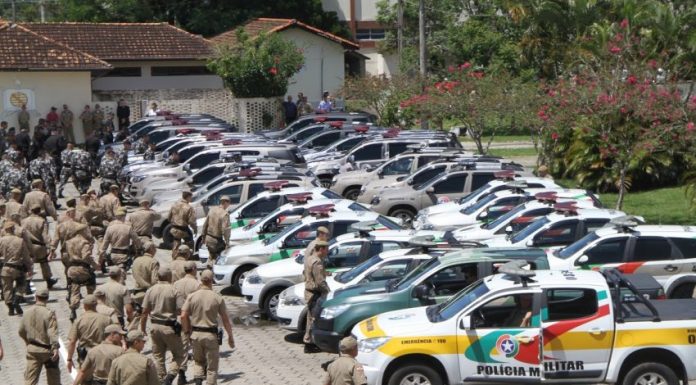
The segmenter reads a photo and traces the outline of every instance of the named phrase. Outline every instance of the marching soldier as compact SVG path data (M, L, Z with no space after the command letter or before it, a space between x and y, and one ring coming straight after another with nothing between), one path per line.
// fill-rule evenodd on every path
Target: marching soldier
M193 350L194 368L194 380L197 385L202 385L205 378L208 385L215 385L217 381L217 375L219 359L218 325L221 320L228 336L228 344L233 350L235 346L232 331L232 327L224 300L219 294L212 290L213 274L211 270L205 270L201 275L201 282L200 289L189 295L183 306L181 317L184 330L190 337Z
M32 274L33 265L28 248L24 239L14 233L16 224L12 221L7 221L3 226L4 235L0 239L0 259L4 261L0 275L2 282L2 289L4 301L8 308L8 314L12 317L15 313L22 315L23 311L20 305L20 296L23 296L26 288L26 278Z
M99 166L99 174L102 179L100 186L101 193L105 195L110 186L116 184L118 179L118 175L121 169L121 165L119 164L119 160L113 149L109 145L106 149L103 157Z
M151 318L150 335L152 342L152 350L160 381L165 385L171 385L174 379L178 375L178 384L186 384L185 373L179 369L184 359L184 353L181 335L181 325L176 321L184 301L183 297L177 293L171 282L172 275L169 267L160 267L158 274L159 282L147 290L143 301L140 328L145 333L148 316ZM165 365L167 351L172 352L172 363L168 371Z
M228 195L220 198L220 206L211 208L202 227L202 233L205 238L205 243L209 253L209 258L207 262L207 268L212 270L215 262L220 253L224 250L229 242L230 230L229 212L228 211L231 201Z
M73 367L73 357L76 350L78 357L78 363L81 365L84 361L89 350L101 343L104 338L106 328L112 324L110 319L105 315L97 313L95 310L97 302L95 296L91 294L84 297L83 303L84 313L74 322L68 335L67 360L67 366L68 372L71 372Z
M119 266L111 266L108 271L109 279L103 284L98 287L104 294L105 304L115 309L117 313L118 322L123 328L126 324L125 321L132 321L134 313L131 296L127 287L121 283L123 272Z
M121 206L119 195L119 186L114 184L109 186L109 193L106 194L99 198L99 205L104 211L106 221L110 222L116 218L116 213Z
M177 254L174 260L170 263L170 268L172 272L172 281L175 282L184 277L186 274L185 268L188 262L188 259L190 255L190 250L187 245L180 246Z
M119 314L114 308L107 305L105 301L106 297L104 291L98 287L93 293L97 301L97 304L95 309L97 313L99 313L108 316L113 324L120 325ZM123 326L120 326L122 331Z
M45 218L49 216L56 220L57 220L57 214L51 198L47 193L43 191L44 183L42 179L37 179L32 182L32 191L31 191L25 195L23 203L23 211L25 215L28 213L33 205L38 205L41 209L40 215Z
M83 213L84 218L89 227L90 233L96 240L97 244L97 248L101 247L106 229L108 223L105 218L104 211L100 206L97 199L95 189L89 189L86 195L88 196L86 208ZM101 270L105 273L105 267Z
M136 258L133 264L132 271L132 275L135 282L135 288L131 290L133 297L133 302L136 308L136 315L133 319L133 328L139 327L141 308L146 291L151 287L156 284L158 278L157 276L159 269L159 263L154 257L157 249L153 242L148 242L144 245L145 251L142 255Z
M75 207L75 220L80 223L89 224L87 219L86 214L89 209L89 194L81 194L79 197L79 201L76 201L75 198L68 199L66 202L66 207Z
M161 219L161 216L156 212L150 208L150 201L146 199L139 201L140 207L133 212L128 217L128 222L130 222L134 230L143 243L150 241L152 241L153 227L155 221Z
M71 321L76 320L76 311L79 306L81 295L81 287L86 286L88 294L93 293L96 285L96 275L94 271L98 266L92 257L93 244L87 239L86 234L87 225L76 223L72 231L66 237L65 247L68 255L68 264L67 277L70 282L70 297Z
M144 349L146 338L140 330L132 330L127 333L126 342L128 350L113 361L109 374L107 385L135 384L142 385L159 385L159 381L156 368L152 360L140 353Z
M180 297L185 300L191 294L199 289L200 283L197 278L197 266L195 261L187 261L184 268L185 272L185 276L183 278L176 280L173 284L174 288ZM180 371L186 372L186 368L188 367L189 353L191 350L191 343L189 335L186 333L182 333L181 337L184 351L184 359L180 366ZM181 385L182 376L179 381L179 385Z
M27 218L23 219L21 224L28 234L30 240L29 249L35 263L39 262L43 278L46 282L50 290L58 281L53 278L49 264L48 259L53 257L53 252L51 248L52 242L49 233L48 223L46 219L40 216L42 208L39 204L35 203L30 208L31 213Z
M74 144L71 140L67 145L65 149L61 151L60 156L62 167L60 173L60 182L58 190L58 197L63 199L63 190L68 181L72 175L73 163L73 156Z
M355 358L358 353L357 341L354 337L350 336L342 339L339 344L339 350L342 355L327 366L326 372L322 381L322 385L367 385L367 379L364 373L364 368Z
M22 211L22 207L21 198L22 194L21 190L17 189L18 188L13 188L10 193L11 193L10 199L6 203L5 219L10 219L13 215L17 214L21 215L23 210Z
M305 344L305 353L311 353L319 350L313 345L311 335L317 304L320 297L327 294L330 290L326 281L327 274L324 265L324 261L328 253L328 242L321 240L314 240L314 251L309 254L309 256L305 255L305 268L303 273L305 280L305 300L307 304L307 320L305 334L303 340Z
M189 226L193 232L194 237L197 233L195 212L190 203L192 199L192 194L189 190L182 193L182 199L174 204L171 208L168 216L168 220L171 226L170 233L173 238L172 253L172 257L176 257L180 245L184 243L189 243L191 240L189 233Z
M75 187L79 192L81 194L85 193L90 187L92 180L93 164L89 153L78 147L74 149L71 156L72 162L71 161L72 167L71 174L73 178L73 183Z
M28 309L22 318L19 329L19 335L26 344L26 368L24 376L25 384L37 385L43 365L46 367L46 376L48 385L60 385L59 354L59 349L57 319L55 313L46 306L49 296L48 289L37 289L35 305Z
M106 385L108 380L109 372L113 361L124 353L122 345L122 337L126 334L117 324L111 324L104 329L105 338L100 344L92 348L88 353L78 372L73 385Z
M126 210L120 207L116 210L114 220L110 223L105 232L104 240L99 249L99 262L102 266L106 259L106 251L111 245L109 265L120 266L122 269L122 280L125 280L130 258L133 253L141 250L142 244L131 225L125 222Z

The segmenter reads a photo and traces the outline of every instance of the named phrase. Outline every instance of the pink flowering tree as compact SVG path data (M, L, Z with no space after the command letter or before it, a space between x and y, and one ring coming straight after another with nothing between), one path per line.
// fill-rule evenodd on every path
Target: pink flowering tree
M585 186L618 191L617 209L621 208L626 194L633 183L635 175L646 172L646 168L653 167L662 159L674 159L675 154L683 153L690 145L694 136L694 124L690 116L696 106L696 100L685 100L668 72L661 70L660 57L649 58L642 49L640 37L632 31L627 20L604 29L597 29L590 42L596 51L577 65L576 74L546 87L542 105L537 112L537 125L546 155L554 173L573 177Z

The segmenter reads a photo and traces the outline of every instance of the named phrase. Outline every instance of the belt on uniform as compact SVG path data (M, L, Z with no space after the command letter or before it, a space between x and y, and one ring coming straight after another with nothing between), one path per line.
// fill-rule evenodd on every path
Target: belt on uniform
M130 290L131 294L135 294L143 292L145 292L149 289L147 288L135 288L137 289L132 289Z
M104 379L97 379L93 377L88 383L92 385L106 385L108 382L108 380Z
M137 236L141 237L145 237L152 238L152 234L144 234L136 233Z
M154 324L166 326L175 327L176 323L176 320L166 320L150 319L151 323Z
M218 237L213 235L209 233L207 233L206 236L208 236L216 240L224 243L224 239L222 237Z
M31 243L35 245L42 246L46 246L45 243L39 241L31 240Z
M218 331L218 330L217 326L213 327L201 327L193 326L191 331L212 333L217 335Z
M50 350L52 349L52 346L47 344L45 344L32 340L28 342L31 345L37 346L45 349Z
M181 231L188 232L189 230L188 226L183 226L171 224L172 227L176 229Z
M85 267L88 269L92 269L92 265L85 261L77 260L71 260L70 263L72 265L76 265L80 266Z
M26 268L24 265L18 264L4 262L3 266L10 267L15 269L24 271Z
M131 250L127 249L111 248L111 253L122 254L129 254Z

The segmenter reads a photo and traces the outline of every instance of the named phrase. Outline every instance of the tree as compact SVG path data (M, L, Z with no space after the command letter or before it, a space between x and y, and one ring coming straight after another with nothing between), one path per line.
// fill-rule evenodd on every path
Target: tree
M252 39L240 27L237 31L237 44L233 46L224 45L217 48L215 56L208 61L208 68L222 78L225 85L236 97L244 98L265 97L281 97L286 94L289 80L294 74L300 70L304 62L304 55L292 42L284 39L279 34L262 34Z
M364 76L346 78L343 86L339 93L354 109L365 109L375 114L378 118L378 123L383 126L409 125L414 117L403 113L398 104L404 99L420 90L420 83L412 78L404 75L396 75L391 77L366 75Z

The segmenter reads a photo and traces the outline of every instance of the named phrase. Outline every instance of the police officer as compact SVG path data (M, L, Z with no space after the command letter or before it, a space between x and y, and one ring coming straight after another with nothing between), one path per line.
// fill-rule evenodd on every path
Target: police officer
M161 219L161 215L150 208L150 200L144 199L139 202L140 207L130 214L128 216L128 221L132 226L134 230L143 243L150 241L152 241L153 227L155 221Z
M173 285L178 295L184 300L191 294L199 289L200 283L197 278L197 266L195 261L187 261L184 268L185 274L182 278L174 281ZM188 334L182 333L181 337L184 350L184 360L180 366L180 371L185 372L188 365L189 357L189 353L191 349L191 342ZM179 377L179 384L180 382L183 377ZM183 247L180 250L180 254Z
M125 222L125 216L126 212L124 208L119 207L116 211L114 220L111 221L105 232L104 239L99 249L99 261L102 265L106 260L106 251L111 245L110 260L110 265L120 266L123 271L123 279L124 281L130 263L129 258L135 253L142 249L142 244L131 225Z
M100 344L92 348L88 353L78 372L73 385L106 385L108 380L109 372L113 361L124 353L122 345L122 337L126 334L117 324L111 324L104 329L105 338Z
M179 246L184 243L188 243L192 240L189 234L189 226L193 232L194 236L197 234L196 219L194 210L190 203L192 199L192 194L189 190L182 192L182 199L176 202L171 208L168 216L168 220L171 226L170 233L173 238L172 255L175 258L177 254Z
M6 203L5 218L9 219L15 214L22 214L22 207L21 198L22 194L21 190L17 189L18 188L13 188L10 192L10 199Z
M101 343L104 338L106 328L112 324L110 318L107 316L96 312L97 301L94 295L90 294L84 297L83 304L84 312L80 316L73 324L68 336L67 359L67 366L68 372L71 372L73 367L73 357L76 350L78 355L78 363L82 363L90 349Z
M367 380L362 366L355 358L358 353L357 340L353 337L349 336L342 339L339 344L339 349L341 356L329 364L322 381L322 385L367 385Z
M89 153L78 147L73 150L71 157L72 168L71 173L73 179L73 183L75 187L81 194L86 193L90 186L92 181L92 175L94 166L91 157Z
M149 288L156 284L158 277L159 263L154 257L157 249L153 242L148 242L144 245L145 250L143 254L135 259L132 269L132 275L135 282L135 286L131 291L133 297L133 301L135 309L135 314L129 330L138 328L140 324L140 317L143 300L146 292Z
M172 274L168 267L163 266L159 268L158 274L159 282L147 290L143 301L140 328L145 333L148 316L151 318L150 335L152 343L152 350L160 381L165 385L171 385L175 377L179 375L178 384L186 384L185 372L180 371L180 366L184 359L184 353L181 335L181 325L176 321L184 301L183 297L177 293L171 282ZM165 365L167 351L171 352L173 360L168 371Z
M32 182L32 191L31 191L25 195L23 203L23 212L25 216L29 213L31 207L36 204L40 206L41 210L40 215L45 218L45 217L49 216L56 220L57 220L57 214L51 198L47 193L43 191L44 185L43 180L37 179Z
M114 308L106 304L106 297L104 291L100 288L96 288L93 294L97 300L97 304L95 309L97 313L99 313L108 316L113 324L120 325L119 314Z
M55 187L56 177L56 166L51 157L47 154L45 150L41 149L39 151L39 155L29 163L28 174L29 172L29 178L41 180L43 181L43 186L50 197L52 202L56 201Z
M130 293L128 289L121 281L123 274L121 268L118 266L111 266L108 271L109 279L103 284L98 287L104 294L104 300L105 304L115 309L118 315L118 322L123 328L126 324L125 321L128 320L128 321L132 320L134 312Z
M116 212L121 206L119 195L120 187L114 184L109 186L108 193L99 198L99 205L103 210L105 217L106 221L110 222L116 218Z
M72 175L73 162L73 158L74 142L68 142L65 149L60 152L60 159L62 167L60 171L60 182L58 190L58 197L63 198L63 190L68 181Z
M303 255L305 256L305 261L304 265L306 270L308 266L306 257L311 255L314 252L317 241L322 241L329 242L330 238L330 233L328 229L324 226L319 226L316 231L318 236L311 242L309 244L304 251Z
M202 385L205 378L207 385L215 385L217 381L217 375L219 359L218 328L218 320L221 320L228 336L228 344L233 350L235 346L232 331L232 327L224 300L219 294L212 290L213 274L211 270L205 270L201 275L201 282L200 289L189 295L183 306L181 317L184 331L189 334L193 350L194 370L194 380L196 385ZM204 372L204 367L207 367L207 373Z
M25 384L37 385L42 367L46 366L46 376L48 385L60 385L59 354L59 349L57 319L53 310L48 309L46 305L49 297L48 289L37 289L35 305L28 309L22 318L19 329L19 335L26 344L26 368L24 376Z
M305 300L307 304L307 319L305 333L303 340L305 344L305 353L317 352L317 348L312 343L311 333L319 298L327 294L330 290L326 280L327 275L324 264L324 260L328 252L328 242L321 240L314 240L314 249L309 256L305 255L305 266L303 274L305 279Z
M2 283L2 289L4 301L8 308L8 313L11 317L16 313L22 315L23 311L20 305L20 296L23 296L26 288L26 277L32 274L33 265L28 248L24 239L15 234L15 223L11 221L7 221L3 226L4 235L0 239L0 258L4 261L0 276Z
M71 321L76 320L76 311L79 306L81 295L81 287L86 286L88 294L93 293L96 285L96 277L95 270L98 266L92 257L92 252L93 246L86 236L87 225L76 223L72 231L65 236L69 239L65 243L65 248L68 255L68 264L67 277L70 283L70 297Z
M89 228L91 234L97 243L97 248L99 248L103 242L103 238L108 224L105 217L104 211L99 204L96 195L96 191L93 189L88 189L86 194L88 198L87 199L86 208L83 213L84 219ZM105 271L105 268L101 270Z
M58 281L52 277L51 269L48 261L49 257L53 257L53 253L51 249L52 242L49 233L48 223L45 218L40 216L42 208L38 203L34 203L30 208L31 214L26 218L22 220L22 226L28 234L30 240L29 249L32 257L35 263L39 262L43 278L46 282L50 290Z
M28 191L27 173L25 168L18 162L14 162L12 166L8 169L6 173L1 176L3 183L3 191L7 192L14 188L18 189L23 193Z
M207 268L212 270L215 262L220 253L224 250L229 242L230 232L230 225L228 209L232 201L229 196L224 196L220 198L220 206L211 208L209 211L202 228L202 234L205 238L205 243L209 253L209 258L207 262Z
M183 245L179 247L177 255L171 263L170 268L172 272L172 281L175 282L184 277L186 274L185 268L187 263L190 256L190 249L187 245Z
M119 160L113 149L109 145L106 149L99 166L99 174L102 179L100 186L103 195L106 192L111 184L116 184L118 179L118 175L121 169L121 165L119 164Z
M152 360L148 358L141 353L144 348L146 340L144 334L139 330L130 330L126 337L127 351L113 361L109 373L107 385L137 384L140 385L160 385L156 368Z

